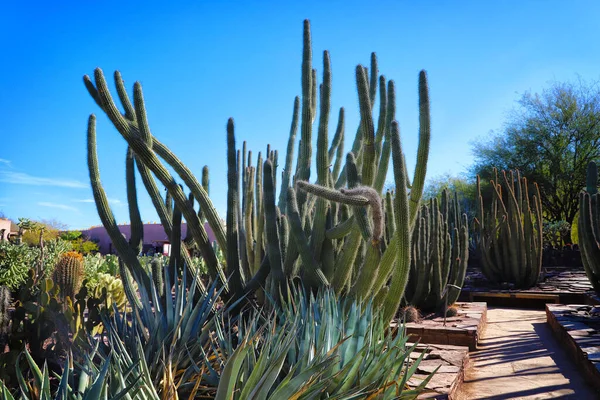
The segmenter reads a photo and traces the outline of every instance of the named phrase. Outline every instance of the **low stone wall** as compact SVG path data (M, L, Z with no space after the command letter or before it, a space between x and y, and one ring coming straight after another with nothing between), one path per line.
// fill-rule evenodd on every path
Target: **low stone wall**
M485 302L476 302L474 303L463 302L454 304L458 307L458 312L456 316L446 318L445 327L443 317L424 318L418 323L414 322L405 324L407 334L411 335L421 343L428 344L439 344L461 346L465 346L472 350L476 350L478 341L486 324L487 306Z
M600 325L600 307L596 307L588 305L571 305L549 304L546 307L547 321L556 337L569 354L588 382L600 392L600 333L598 328Z
M410 387L416 387L432 373L435 369L439 367L436 373L426 386L427 392L419 396L418 399L454 399L457 392L464 379L464 374L469 362L468 348L464 346L440 345L431 345L419 344L415 352L410 355L411 359L417 359L424 350L426 355L419 365L414 375L407 382Z

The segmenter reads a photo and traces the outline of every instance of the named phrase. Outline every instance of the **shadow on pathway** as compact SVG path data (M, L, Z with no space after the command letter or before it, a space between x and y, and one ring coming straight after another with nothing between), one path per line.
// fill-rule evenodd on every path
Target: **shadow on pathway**
M545 311L491 308L488 311L488 322L477 351L470 354L471 363L466 373L464 383L456 398L461 400L538 399L572 399L583 400L600 398L600 394L595 394L592 388L587 385L568 356L560 347L560 343L555 339L546 323Z

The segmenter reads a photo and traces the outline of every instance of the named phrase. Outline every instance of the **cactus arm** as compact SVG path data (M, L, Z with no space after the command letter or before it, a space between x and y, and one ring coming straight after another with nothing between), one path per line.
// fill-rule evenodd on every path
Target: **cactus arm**
M317 288L320 285L328 285L327 281L323 282L316 281L321 276L317 274L318 265L308 244L308 240L305 235L302 224L297 204L295 192L293 188L288 188L288 193L287 197L288 205L288 213L291 232L291 236L296 244L302 263L304 273L305 272L309 287Z
M426 72L422 70L419 75L419 140L416 165L410 193L410 210L411 222L415 219L422 195L426 174L429 152L431 131L430 133L430 108L429 91Z
M391 151L391 123L395 118L396 107L395 100L395 83L391 79L388 83L386 108L385 117L385 124L384 135L385 137L378 166L377 174L375 179L374 188L381 193L383 189L385 182L389 166L389 162ZM406 171L406 165L404 167Z
M128 244L126 240L121 234L109 205L107 198L101 183L96 150L96 129L95 125L96 119L93 114L89 116L87 139L88 155L88 169L94 198L99 216L106 230L120 257L133 271L135 276L143 280L146 287L150 287L149 282L149 278L141 266L134 250ZM128 299L132 305L141 306L136 295Z
M178 275L178 271L183 271L184 267L182 264L181 254L183 250L181 244L181 233L182 213L180 209L176 205L173 209L173 214L172 219L173 223L172 234L170 238L171 244L171 248L169 260L169 271L174 274L173 278L175 279Z
M238 207L239 195L238 197L239 183L237 164L237 159L233 118L229 118L227 126L227 161L228 165L227 174L227 181L228 185L227 196L227 214L226 218L227 230L227 249L226 253L227 259L227 274L229 277L231 290L235 297L243 295L243 286L238 245Z
M130 243L132 247L138 254L141 252L143 243L143 224L138 206L135 178L134 156L132 151L128 146L126 160L126 179L127 195L131 228Z
M322 197L331 201L339 203L346 204L354 206L366 206L369 204L369 200L365 197L361 196L355 196L345 195L339 191L325 187L308 183L309 182L299 181L296 184L297 187L303 191L314 194L315 196Z
M337 127L330 147L328 151L328 158L330 161L333 160L337 150L343 141L344 130L345 116L345 111L342 106L339 111Z
M363 139L362 152L363 156L362 169L362 184L368 186L373 184L375 169L375 135L371 107L371 101L369 97L369 91L366 72L364 68L360 65L356 67L356 79L358 91L360 115L360 129L363 135ZM375 83L378 81L375 78Z
M326 231L326 239L340 239L349 234L351 231L354 224L354 216L352 216L335 226L331 228Z
M254 243L253 215L255 178L255 167L247 167L248 170L247 175L247 179L245 193L246 200L244 213L243 215L244 219L246 247L247 257L249 265L253 273L258 272L254 268L257 263L255 260Z
M323 83L321 86L321 92L320 111L317 141L317 181L320 186L328 186L329 182L328 133L331 93L331 69L329 53L324 50L323 57ZM323 241L325 238L325 231L326 215L329 203L326 199L319 197L316 202L316 209L313 218L313 231L311 237L311 247L315 255L320 259Z
M411 256L410 251L411 247L410 222L409 206L406 181L406 173L404 167L404 157L401 146L398 123L394 121L392 124L392 152L394 175L396 186L396 195L394 200L396 223L396 235L398 238L395 249L391 250L391 245L385 252L394 251L396 254L396 267L392 274L389 292L384 302L384 320L391 320L395 314L399 306L403 296L409 273Z
M387 100L386 81L385 77L381 75L379 79L380 95L380 103L377 129L375 135L375 159L378 160L380 159L382 149L383 141L385 135L386 129Z
M317 95L313 91L312 57L310 25L308 20L304 20L303 47L302 70L302 99L301 132L301 144L298 161L298 171L296 179L306 181L310 180L310 172L312 148L312 129L313 115L312 111L313 105L313 97ZM297 199L301 214L304 215L304 204L307 194L300 192Z
M282 295L286 294L286 280L283 269L283 262L281 252L279 235L276 223L275 190L273 183L273 168L271 160L267 159L264 164L263 172L264 192L263 197L264 201L265 219L265 228L266 232L269 262L274 285L273 290L275 291L274 298L278 301Z
M286 207L287 203L286 199L287 193L287 188L290 187L290 181L292 174L292 169L295 141L298 128L298 124L300 105L300 98L296 95L294 103L292 122L288 142L286 155L284 168L282 172L282 182L278 206L282 213L286 214Z

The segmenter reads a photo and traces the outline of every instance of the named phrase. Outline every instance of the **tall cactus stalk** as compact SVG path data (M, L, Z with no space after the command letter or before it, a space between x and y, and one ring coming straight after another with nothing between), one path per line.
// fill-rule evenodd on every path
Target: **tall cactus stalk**
M464 282L468 260L468 236L467 215L460 213L459 203L456 195L451 199L448 191L444 190L440 201L436 198L430 199L429 204L422 206L418 212L412 235L412 255L409 287L405 293L407 303L425 310L432 310L441 308L445 303L452 304L457 300Z
M538 186L534 183L534 196L529 195L528 183L526 177L521 177L518 171L507 173L502 170L503 186L499 181L497 171L494 169L495 179L490 182L493 194L493 199L487 211L484 207L481 185L479 177L477 178L478 196L479 204L477 218L475 222L479 235L479 247L482 264L482 271L488 280L497 284L510 283L520 288L528 288L533 286L537 283L541 271L542 259L542 208Z
M582 191L579 196L579 203L580 207L578 223L578 239L581 250L582 262L587 275L596 293L600 295L600 202L598 199L598 170L595 162L589 162L587 169L586 190Z
M344 108L339 110L336 132L330 141L328 130L331 110L332 74L329 53L323 52L323 81L319 86L312 58L310 23L307 19L304 23L301 97L296 98L281 181L278 208L276 202L278 152L268 146L264 160L259 152L255 170L245 142L241 149L236 148L233 121L229 121L227 128L228 205L226 230L221 226L206 190L176 156L150 133L140 83L134 85L134 108L128 101L120 76L117 85L125 113L119 112L110 96L102 71L96 70L94 86L90 78L83 79L89 92L107 115L131 149L147 190L153 198L155 182L150 180L150 172L165 186L188 224L190 239L196 243L206 261L212 281L225 278L201 223L204 216L215 233L218 244L227 256L228 297L239 298L261 288L279 300L285 298L288 284L299 278L313 291L330 284L338 294L365 299L373 298L384 307L387 319L393 317L403 297L410 271L412 227L416 218L426 172L430 137L429 97L426 72L419 74L419 141L415 174L410 187L398 124L395 120L395 84L379 74L376 55L372 52L369 69L360 65L355 68L360 118L350 153L345 152L346 131ZM390 196L384 211L382 193L391 157L393 161L395 196ZM161 159L176 172L200 206L200 219ZM174 222L161 201L154 206L172 231ZM314 155L312 137L315 120L318 126ZM377 119L373 114L378 94L380 102ZM123 253L131 254L131 248L119 244ZM316 174L310 174L314 156L316 160ZM298 150L294 169L293 162L296 145ZM394 220L384 225L385 215ZM301 133L296 144L297 130Z

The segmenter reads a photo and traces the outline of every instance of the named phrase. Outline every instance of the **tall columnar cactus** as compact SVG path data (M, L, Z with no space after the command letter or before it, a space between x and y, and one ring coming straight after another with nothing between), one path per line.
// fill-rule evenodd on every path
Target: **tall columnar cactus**
M598 170L595 162L589 162L587 170L586 190L581 192L579 196L579 203L580 209L578 223L578 239L581 251L582 262L587 275L596 293L600 295L600 210L599 212L600 202L598 199Z
M526 177L521 177L518 171L502 172L504 186L499 183L497 171L494 169L495 179L490 182L493 193L493 198L486 211L484 207L482 192L479 176L477 180L479 204L477 218L475 222L479 237L478 247L482 263L482 270L487 279L495 283L511 283L520 288L528 288L533 286L537 283L541 271L542 259L542 208L538 186L534 183L534 194L530 197L528 183Z
M60 295L63 300L68 297L74 302L75 296L79 291L83 282L84 274L83 256L79 253L75 252L68 252L63 254L56 265L53 275L53 280L60 290Z
M8 336L11 319L10 313L11 299L11 294L10 289L6 286L0 286L0 351L3 352L7 343Z
M227 124L227 148L228 186L227 225L224 229L205 188L175 155L150 132L140 83L134 84L134 103L130 102L119 74L115 73L115 82L124 113L116 107L101 70L95 70L95 84L87 75L84 79L87 89L133 151L138 169L166 230L172 230L173 220L164 209L164 201L156 199L156 185L151 173L165 186L188 224L190 235L205 259L211 279L229 283L222 295L236 299L258 290L258 299L267 291L272 296L286 295L286 285L300 278L308 288L316 289L330 284L338 293L365 299L376 297L390 319L394 315L403 296L410 268L412 226L416 218L425 178L430 136L428 83L425 71L419 73L419 145L415 173L410 183L401 143L399 126L395 119L395 84L379 74L376 55L372 53L370 69L357 65L356 72L360 118L350 153L344 153L345 110L339 110L336 132L330 141L329 129L332 83L331 61L328 52L323 52L323 76L320 86L312 62L310 23L307 19L304 23L301 96L295 99L291 128L279 191L278 208L276 204L278 156L277 151L268 147L264 159L260 152L255 165L246 146L236 147L233 118ZM381 195L392 156L396 193L387 214L395 219L386 227ZM220 249L228 256L224 272L201 223L204 217L214 232ZM171 168L190 190L202 213L200 218L171 173ZM379 114L377 119L372 115L379 87ZM115 246L126 255L132 252L125 242ZM317 123L316 151L313 153L313 126ZM97 200L98 208L104 210L103 200L100 196ZM316 174L310 172L316 157ZM110 218L103 218L104 225L113 223ZM129 268L138 271L134 261Z
M412 250L411 269L408 288L405 293L406 302L421 309L438 309L445 304L452 304L457 300L465 278L468 259L468 223L466 214L461 214L458 200L456 194L451 198L448 191L443 190L441 200L441 206L437 198L433 198L429 201L429 205L423 205L419 211L412 234Z

